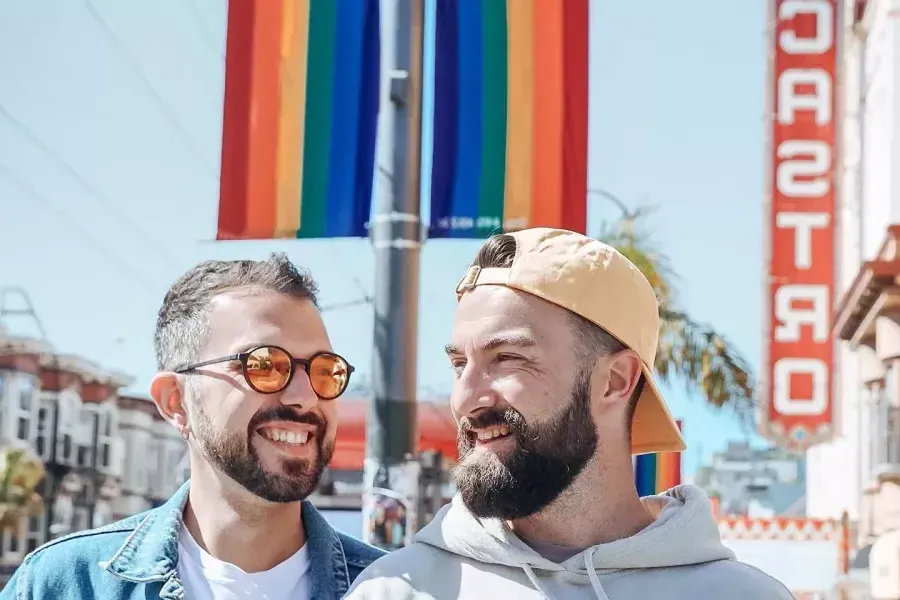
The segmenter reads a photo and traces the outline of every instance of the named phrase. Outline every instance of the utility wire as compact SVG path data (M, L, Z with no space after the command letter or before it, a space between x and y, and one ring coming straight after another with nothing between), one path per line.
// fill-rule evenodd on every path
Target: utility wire
M139 282L149 291L154 294L158 292L154 284L140 275L140 270L134 268L128 264L98 241L89 231L83 229L74 222L71 217L59 209L38 192L33 186L17 176L14 172L5 165L0 164L0 175L4 175L25 194L29 196L58 218L60 222L64 225L66 230L80 237L120 272Z
M217 44L215 38L208 27L201 11L197 4L197 0L186 0L186 5L201 34L206 40L215 55L220 56L224 62L225 54Z
M0 102L0 113L8 119L21 133L44 151L56 163L59 168L67 173L107 211L123 225L138 234L149 245L164 258L171 263L177 264L176 257L172 254L159 242L133 220L119 210L115 203L93 186L69 163L61 157L59 153L53 150L19 119L10 113L8 109Z
M172 127L179 132L184 142L188 146L205 169L218 180L219 176L218 169L209 165L205 156L193 139L188 133L165 102L156 88L146 76L135 59L126 49L124 45L90 0L84 0L85 6L93 18L101 27L109 39L138 75L143 82Z

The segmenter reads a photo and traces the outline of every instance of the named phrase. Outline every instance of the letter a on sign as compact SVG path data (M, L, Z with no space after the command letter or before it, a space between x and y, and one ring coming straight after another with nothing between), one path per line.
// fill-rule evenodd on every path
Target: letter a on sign
M767 280L764 288L765 358L763 367L761 433L776 443L801 451L833 437L833 345L831 331L835 270L835 103L839 6L837 0L770 0L770 61L767 85L770 106L768 164L770 193L766 223Z

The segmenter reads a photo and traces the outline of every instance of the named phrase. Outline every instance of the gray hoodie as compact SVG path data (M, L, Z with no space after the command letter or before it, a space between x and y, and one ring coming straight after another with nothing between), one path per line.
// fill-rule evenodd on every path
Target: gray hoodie
M701 489L691 486L678 486L661 495L642 499L657 520L633 537L587 548L559 564L543 557L518 538L500 520L475 518L457 496L416 536L414 544L379 559L361 574L345 598L352 600L448 600L452 599L617 600L789 600L793 597L783 585L757 569L736 561L733 553L721 543L708 498Z

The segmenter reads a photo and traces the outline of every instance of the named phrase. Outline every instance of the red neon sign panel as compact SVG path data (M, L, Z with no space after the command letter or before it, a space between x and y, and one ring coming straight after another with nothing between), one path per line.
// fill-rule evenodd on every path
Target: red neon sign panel
M837 0L773 0L774 27L769 39L772 62L769 72L770 100L770 200L766 217L769 260L766 286L767 314L766 355L764 370L762 434L778 443L801 450L834 436L833 421L834 411L832 375L834 353L831 332L836 246L835 233L836 101L838 22Z

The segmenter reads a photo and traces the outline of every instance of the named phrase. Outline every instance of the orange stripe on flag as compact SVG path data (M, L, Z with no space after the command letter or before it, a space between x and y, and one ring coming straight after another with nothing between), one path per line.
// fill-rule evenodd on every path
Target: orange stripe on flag
M562 221L563 163L564 58L563 54L564 6L560 0L534 0L534 108L532 210L531 226L558 226Z
M246 207L246 236L253 238L267 238L272 236L275 227L277 186L277 164L280 93L281 37L271 35L272 31L282 31L282 2L254 2L255 10L253 25L253 47L251 77L251 113L248 162L248 182L249 200Z

